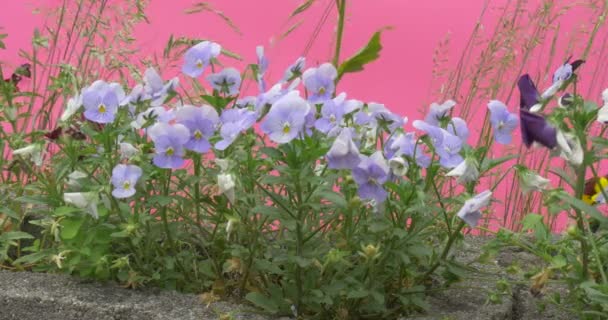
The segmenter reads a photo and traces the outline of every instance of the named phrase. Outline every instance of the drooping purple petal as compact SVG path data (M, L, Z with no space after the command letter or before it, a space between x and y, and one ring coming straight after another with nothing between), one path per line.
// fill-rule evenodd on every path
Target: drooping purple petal
M530 110L531 107L539 103L540 97L539 93L534 83L528 74L523 74L520 78L518 82L518 86L520 93L520 109Z
M529 112L524 109L520 109L520 115L522 139L527 148L531 147L534 142L537 142L551 150L557 146L557 132L556 128L549 124L543 116Z

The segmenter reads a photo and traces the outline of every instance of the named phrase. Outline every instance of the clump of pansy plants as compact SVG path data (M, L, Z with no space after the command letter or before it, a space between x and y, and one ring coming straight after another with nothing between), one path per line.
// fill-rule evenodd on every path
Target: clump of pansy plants
M409 121L381 103L359 101L336 89L344 69L328 63L307 67L305 58L300 58L287 68L282 79L270 87L266 74L269 64L262 47L257 47L257 62L242 71L221 64L222 47L206 40L189 48L184 54L182 75L166 81L153 67L143 73L143 82L130 89L119 83L98 79L69 100L56 129L46 134L45 141L15 149L12 155L33 161L28 168L39 172L29 188L37 194L20 200L42 205L34 222L43 228L42 236L17 256L0 256L15 266L45 271L62 271L92 278L117 280L129 287L152 285L198 293L208 302L227 296L242 297L269 313L307 318L394 318L426 309L425 293L459 280L466 269L452 257L454 244L489 215L495 185L479 182L515 156L491 159L491 144L516 144L512 136L519 125L525 145L541 144L567 159L579 178L568 180L567 172L560 171L576 190L576 198L561 190L548 190L549 181L521 165L514 167L525 192L541 191L574 207L578 226L571 237L580 241L582 251L570 246L543 257L552 262L546 272L577 272L586 278L581 290L605 290L604 269L596 250L606 250L606 239L589 233L586 223L589 214L602 223L606 221L595 208L580 201L586 169L601 156L596 150L606 143L590 143L586 132L599 110L575 92L560 99L560 107L543 116L553 96L574 81L578 62L561 66L548 93L540 95L527 75L520 78L521 106L518 114L496 99L487 103L492 138L480 146L471 145L471 132L465 120L452 115L458 106L453 100L432 104L424 120ZM258 82L256 95L245 96L241 91L248 78ZM552 246L546 233L536 252ZM499 239L515 241L513 234L501 231ZM55 153L43 155L45 144L54 144ZM444 196L447 190L456 188L455 196Z

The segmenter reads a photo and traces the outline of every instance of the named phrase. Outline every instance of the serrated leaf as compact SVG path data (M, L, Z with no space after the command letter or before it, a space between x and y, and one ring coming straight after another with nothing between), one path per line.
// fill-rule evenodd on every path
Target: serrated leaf
M374 33L374 34L370 39L367 44L354 55L346 60L339 66L338 71L338 80L342 77L344 73L356 72L364 70L364 66L369 63L379 58L382 47L381 42L381 35L384 30L390 29L388 26Z
M246 295L245 299L249 301L254 304L254 305L263 309L268 312L273 313L274 313L278 312L279 308L278 304L270 299L270 298L260 293L256 292L251 292Z

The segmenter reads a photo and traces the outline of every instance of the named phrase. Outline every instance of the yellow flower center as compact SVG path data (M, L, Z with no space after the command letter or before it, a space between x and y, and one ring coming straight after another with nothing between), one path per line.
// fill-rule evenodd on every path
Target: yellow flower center
M105 113L107 109L106 108L106 107L103 103L99 105L98 108L98 112L101 113Z
M327 90L323 87L321 87L320 89L319 87L318 93L319 95L323 95L326 91Z
M289 123L285 123L283 127L283 133L286 134L290 133L291 130L290 125Z
M336 116L332 114L329 118L329 119L331 123L335 123L336 119Z
M129 181L125 181L124 183L123 181L123 189L127 190L130 189L131 185Z
M200 130L196 130L194 133L194 137L197 141L198 140L202 139L203 136Z
M198 69L202 69L204 65L202 61L200 59L196 62L196 66Z
M174 153L174 149L170 147L171 148L168 148L165 152L166 155L168 156L172 156Z

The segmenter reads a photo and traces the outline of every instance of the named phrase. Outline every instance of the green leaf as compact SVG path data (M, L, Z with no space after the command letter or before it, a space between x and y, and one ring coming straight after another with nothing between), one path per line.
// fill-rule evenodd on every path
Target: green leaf
M346 208L347 204L347 203L343 195L339 193L332 191L328 190L324 190L326 191L322 193L324 198L329 201L336 205L337 207L342 208Z
M347 296L348 299L359 299L367 297L369 294L369 292L367 290L363 289L359 289L357 290L353 290L348 293Z
M382 29L374 33L374 34L365 46L361 49L354 55L346 60L339 66L338 71L338 79L340 79L344 73L362 71L365 65L379 58L379 54L382 48L381 42L380 41L382 32L385 30L390 29L388 26Z
M536 229L538 224L542 224L543 222L543 217L542 215L534 214L527 214L522 221L523 228L524 230L528 230L530 229L534 230Z
M594 218L598 220L602 224L607 224L608 220L596 207L589 205L583 201L574 197L566 192L560 192L555 195L561 199L572 207L580 210Z
M481 174L490 170L510 160L515 159L520 155L517 154L512 154L514 155L509 155L493 159L487 159L482 163L481 168Z
M251 292L246 295L245 299L249 301L254 304L254 305L263 309L271 313L275 313L278 312L279 308L278 304L274 301L262 294L257 292Z
M51 254L49 251L42 251L24 256L14 261L13 264L16 265L32 264L37 262L45 258Z
M301 4L293 11L289 17L290 19L299 14L305 11L309 8L311 7L311 5L317 0L306 0Z
M19 231L12 231L14 232L10 232L2 233L0 236L0 240L5 241L17 240L24 239L31 239L35 238L31 235L27 233Z
M61 238L65 240L69 240L75 238L78 233L82 224L83 224L84 220L81 216L76 218L71 218L65 219L61 221L62 228L61 229Z

